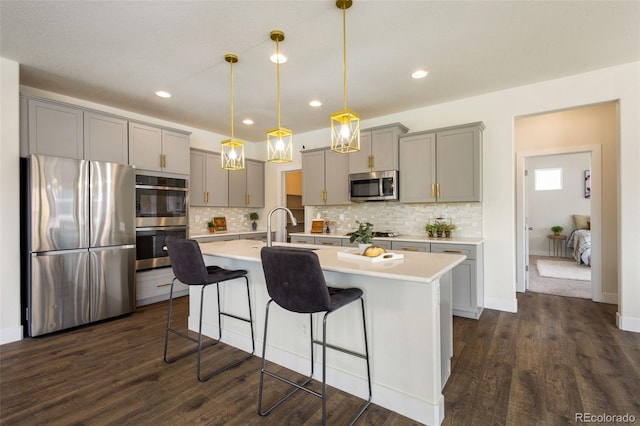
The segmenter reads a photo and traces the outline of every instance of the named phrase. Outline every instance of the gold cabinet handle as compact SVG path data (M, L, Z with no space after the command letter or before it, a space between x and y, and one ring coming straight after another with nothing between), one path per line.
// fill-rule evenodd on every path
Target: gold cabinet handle
M407 251L418 251L418 248L414 247L403 247L402 250Z
M375 168L375 159L374 155L371 155L370 158L370 168Z
M159 167L161 167L162 169L163 165L163 154L160 154L159 159Z
M321 242L322 245L334 245L334 243L330 242Z
M440 185L438 182L436 185L436 197L439 198L441 197L440 190Z
M461 254L464 253L460 250L443 250L444 253L452 253Z
M169 286L172 284L170 283L165 283L163 284L159 284L155 287L159 288Z
M431 186L431 198L435 198L435 184L432 183Z

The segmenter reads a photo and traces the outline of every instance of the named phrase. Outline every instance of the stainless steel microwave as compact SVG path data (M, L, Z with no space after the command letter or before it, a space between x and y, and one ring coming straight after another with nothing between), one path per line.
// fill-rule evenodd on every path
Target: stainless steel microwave
M380 171L364 173L349 174L349 190L350 200L355 202L378 201L398 200L398 170L389 170L385 171Z

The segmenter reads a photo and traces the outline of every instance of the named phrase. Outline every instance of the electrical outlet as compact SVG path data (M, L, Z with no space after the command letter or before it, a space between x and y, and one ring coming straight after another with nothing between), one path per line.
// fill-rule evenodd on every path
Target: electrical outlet
M307 336L308 334L308 327L309 329L308 323L304 322L303 324L302 322L302 332L304 336Z

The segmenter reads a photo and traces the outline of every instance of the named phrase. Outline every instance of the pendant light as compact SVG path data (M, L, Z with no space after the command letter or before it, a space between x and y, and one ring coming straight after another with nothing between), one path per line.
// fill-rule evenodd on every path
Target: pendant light
M331 115L331 150L341 153L346 153L355 152L360 150L360 118L356 113L348 109L346 99L347 93L346 50L346 10L352 6L352 0L336 0L336 6L343 12L343 96L344 110L336 112Z
M221 164L223 169L232 170L237 170L244 169L245 165L244 146L243 142L234 138L234 107L233 84L233 64L238 62L238 57L233 54L226 54L224 58L230 65L230 88L231 132L231 138L221 142Z
M280 63L279 42L283 41L285 37L283 32L279 30L273 30L270 34L270 39L276 42L276 56L277 94L277 105L278 127L270 130L267 133L268 155L267 161L277 163L286 163L292 161L292 143L293 133L291 130L281 127L280 96Z

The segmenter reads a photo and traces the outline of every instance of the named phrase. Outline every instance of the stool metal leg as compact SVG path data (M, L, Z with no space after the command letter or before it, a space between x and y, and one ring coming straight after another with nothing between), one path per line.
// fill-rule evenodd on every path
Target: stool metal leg
M326 426L326 401L327 397L326 388L326 347L361 358L365 359L367 371L368 391L368 398L362 406L354 418L351 421L349 426L354 425L371 404L372 398L372 390L370 368L364 300L360 297L363 324L364 340L365 349L364 354L353 351L327 343L326 339L327 335L326 328L326 324L328 316L331 312L326 312L323 317L323 332L322 341L315 340L313 334L313 315L310 313L311 362L311 375L301 384L295 383L285 378L268 371L265 368L265 356L267 336L268 320L270 306L273 300L269 300L267 304L265 316L265 328L263 340L263 348L261 366L261 372L259 390L258 413L262 416L268 415L271 411L277 407L299 390L305 391L322 399L322 425ZM266 410L262 411L262 403L264 379L265 374L293 386L293 390ZM305 387L312 380L314 368L313 344L318 344L322 346L322 392L319 393Z
M172 314L173 293L174 285L176 278L172 280L168 305L167 323L165 331L165 340L163 357L164 363L171 363L197 352L197 379L202 382L206 381L212 377L235 366L252 357L255 353L255 339L248 278L244 276L247 293L249 315L248 319L231 314L222 312L220 306L219 283L211 283L216 284L218 307L219 333L218 339L213 339L203 344L202 333L203 304L204 300L204 289L211 284L202 285L201 289L199 313L198 337L197 339L170 327ZM222 335L221 315L232 317L249 323L251 332L252 352L244 357L208 374L204 378L201 374L201 354L202 350L215 345L219 343ZM171 358L167 357L168 351L168 341L170 332L198 344L196 348Z
M312 381L313 371L313 349L311 353L312 364L311 369L312 370L311 375L308 376L303 383L296 383L265 369L266 359L265 355L266 351L266 346L268 325L269 309L273 301L272 299L267 302L265 317L265 326L263 340L263 345L261 365L261 370L258 401L258 412L260 416L267 416L277 407L299 390L303 390L320 398L322 396L318 393L304 387ZM264 377L265 374L273 378L277 379L294 387L294 389L282 398L265 410L262 409Z

